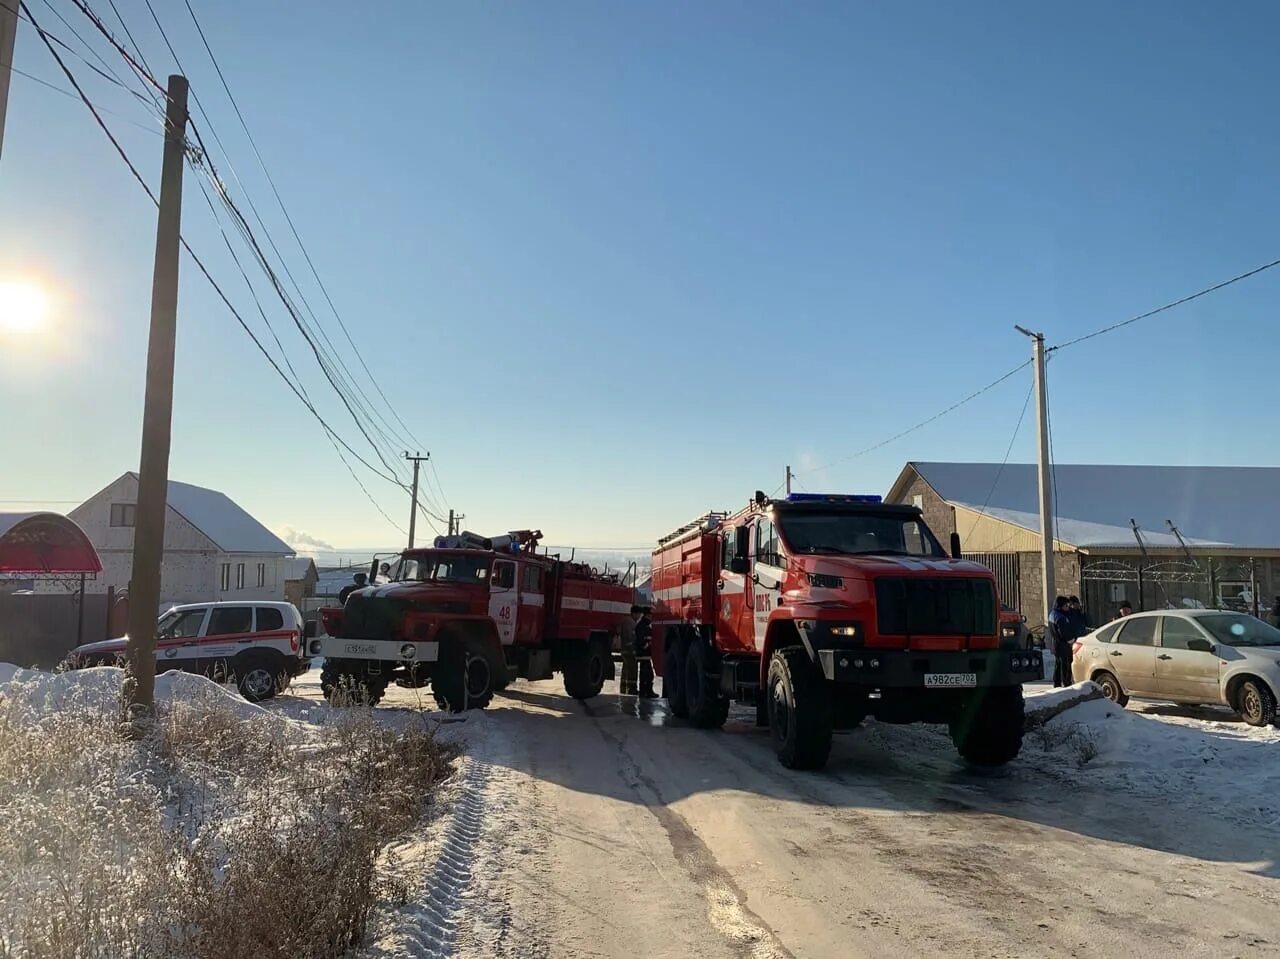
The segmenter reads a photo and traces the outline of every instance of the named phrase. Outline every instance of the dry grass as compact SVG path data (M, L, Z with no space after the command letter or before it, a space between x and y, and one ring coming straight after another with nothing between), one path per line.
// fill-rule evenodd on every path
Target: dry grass
M0 700L0 940L0 958L73 959L104 957L339 957L362 938L372 913L407 894L378 864L384 845L418 823L434 790L452 769L452 754L422 722L394 730L375 723L368 712L352 712L319 729L297 726L266 714L244 719L223 692L211 686L207 694L163 708L145 739L132 742L116 725L113 713L87 706L36 712L18 698Z

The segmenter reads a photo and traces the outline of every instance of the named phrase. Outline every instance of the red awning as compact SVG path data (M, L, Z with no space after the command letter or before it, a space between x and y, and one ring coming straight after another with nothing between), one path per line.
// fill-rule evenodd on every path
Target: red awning
M102 565L95 548L78 524L63 515L45 512L29 513L0 513L0 573L97 573L102 571Z

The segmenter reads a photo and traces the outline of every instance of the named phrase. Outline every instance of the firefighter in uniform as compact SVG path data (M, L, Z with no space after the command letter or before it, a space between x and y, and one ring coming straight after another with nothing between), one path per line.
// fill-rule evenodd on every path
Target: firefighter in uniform
M637 682L638 670L636 626L638 618L637 614L640 608L632 605L631 616L624 620L621 625L620 649L621 659L621 670L619 682L619 693L623 695L635 695L637 691Z
M639 615L635 623L635 647L639 670L639 697L643 699L656 699L657 695L653 688L654 674L651 657L651 647L652 627L648 609L643 607L637 607Z

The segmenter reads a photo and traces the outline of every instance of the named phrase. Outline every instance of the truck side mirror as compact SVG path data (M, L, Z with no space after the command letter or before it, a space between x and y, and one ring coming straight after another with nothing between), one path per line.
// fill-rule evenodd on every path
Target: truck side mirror
M316 620L305 621L303 632L306 639L316 638L318 625Z
M735 543L735 554L744 560L747 557L749 548L749 527L745 526L740 526L734 529ZM745 568L741 571L745 572Z
M736 556L730 559L730 572L738 574L745 574L748 570L748 561L746 556Z
M954 531L950 535L950 551L952 558L958 559L962 558L961 541L958 532Z

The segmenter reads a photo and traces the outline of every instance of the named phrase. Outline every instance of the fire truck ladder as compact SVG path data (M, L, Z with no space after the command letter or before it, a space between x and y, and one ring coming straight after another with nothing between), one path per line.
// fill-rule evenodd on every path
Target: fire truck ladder
M696 530L713 528L725 520L729 514L723 511L708 511L690 522L685 524L657 541L660 548L675 542Z

